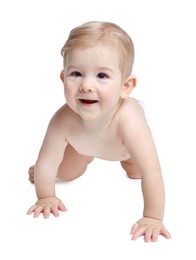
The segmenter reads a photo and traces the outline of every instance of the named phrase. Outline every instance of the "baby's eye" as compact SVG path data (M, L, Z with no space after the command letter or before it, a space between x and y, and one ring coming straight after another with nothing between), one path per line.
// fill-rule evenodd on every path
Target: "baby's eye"
M109 78L107 74L103 73L98 73L97 77L101 79Z
M70 75L74 77L81 77L82 76L80 72L77 71L73 71Z

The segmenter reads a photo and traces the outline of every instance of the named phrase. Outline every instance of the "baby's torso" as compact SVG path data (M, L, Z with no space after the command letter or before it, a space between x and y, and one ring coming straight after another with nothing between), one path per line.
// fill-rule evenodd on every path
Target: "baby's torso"
M106 131L104 135L98 134L97 133L95 137L95 133L90 134L80 132L80 129L76 129L78 130L74 132L76 133L71 133L67 136L67 140L69 144L73 146L76 151L81 154L91 156L102 159L106 160L110 160L119 161L126 160L130 158L130 156L119 135L114 131L114 133L108 132Z
M91 129L82 125L80 121L78 116L73 114L67 116L66 114L65 119L66 122L65 127L65 137L67 141L77 152L81 154L98 158L106 160L117 161L121 161L129 159L130 155L123 143L122 137L120 133L118 116L116 116L114 120L107 127L101 128L93 126Z

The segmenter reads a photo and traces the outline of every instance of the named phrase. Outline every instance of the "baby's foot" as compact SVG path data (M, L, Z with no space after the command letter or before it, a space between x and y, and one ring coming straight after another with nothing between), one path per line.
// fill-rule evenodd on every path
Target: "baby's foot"
M33 183L34 183L34 165L30 167L28 171L29 177L29 181Z

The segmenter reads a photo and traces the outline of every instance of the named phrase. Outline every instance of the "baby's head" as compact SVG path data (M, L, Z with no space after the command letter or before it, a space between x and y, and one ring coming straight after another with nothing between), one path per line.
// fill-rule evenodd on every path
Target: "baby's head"
M122 78L125 79L131 75L134 59L134 46L132 41L130 37L124 30L114 23L109 22L91 21L93 22L88 22L81 25L75 28L71 31L67 40L61 51L61 53L64 58L65 63L67 53L72 50L89 48L93 47L97 44L110 45L108 46L116 47L119 52L119 58L120 56L119 65L120 69L122 73Z

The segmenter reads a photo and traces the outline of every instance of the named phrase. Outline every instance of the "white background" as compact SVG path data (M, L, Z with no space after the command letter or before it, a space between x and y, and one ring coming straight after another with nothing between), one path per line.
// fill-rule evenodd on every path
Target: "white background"
M194 0L166 0L162 1L152 0L89 1L43 0L8 0L0 2L0 139L1 165L0 200L0 227L1 247L0 252L5 260L21 257L28 259L67 259L71 260L82 259L154 259L196 259L195 245L196 221L195 200L196 196L195 181L195 156L196 138L195 113L196 109L195 98L196 81L195 77L196 57L195 9ZM74 27L90 20L103 20L117 23L130 34L135 44L136 58L133 73L138 77L138 85L133 95L147 103L148 117L162 166L166 189L166 207L164 223L172 234L171 241L160 237L159 242L147 244L141 238L133 242L129 234L131 227L142 215L142 200L139 182L130 181L125 175L118 162L95 160L81 178L71 183L64 184L56 183L57 195L62 199L68 209L68 213L62 213L59 218L35 219L31 216L26 216L26 211L36 201L34 186L28 182L27 169L35 162L49 119L58 107L64 103L63 90L59 75L62 65L62 59L60 52L70 30Z

